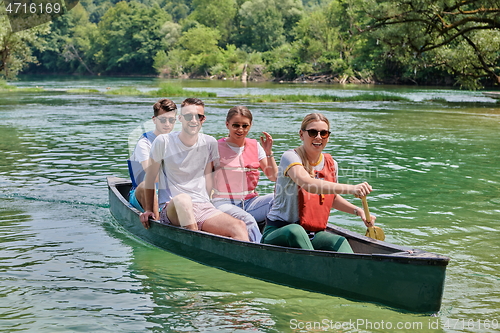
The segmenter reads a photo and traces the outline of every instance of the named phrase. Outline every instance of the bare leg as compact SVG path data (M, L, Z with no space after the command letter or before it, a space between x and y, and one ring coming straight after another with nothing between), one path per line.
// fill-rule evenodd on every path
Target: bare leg
M202 230L208 232L219 235L230 237L239 240L245 241L249 241L248 233L246 227L245 222L241 221L225 213L221 213L213 216L209 218L204 222L202 226Z
M168 204L166 208L167 209L166 213L168 218L173 225L181 226L191 230L198 230L197 224L194 217L193 207L191 197L187 194L179 194L172 199Z

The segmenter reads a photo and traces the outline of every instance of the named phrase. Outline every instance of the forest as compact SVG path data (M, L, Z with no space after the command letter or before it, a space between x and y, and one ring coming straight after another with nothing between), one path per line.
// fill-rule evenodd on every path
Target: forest
M500 1L494 0L136 0L125 1L104 0L81 0L67 5L65 14L29 29L14 31L10 25L6 0L2 5L0 19L0 76L10 81L20 74L134 75L153 75L175 78L206 78L256 81L263 80L313 82L405 84L458 86L468 89L477 89L500 84Z

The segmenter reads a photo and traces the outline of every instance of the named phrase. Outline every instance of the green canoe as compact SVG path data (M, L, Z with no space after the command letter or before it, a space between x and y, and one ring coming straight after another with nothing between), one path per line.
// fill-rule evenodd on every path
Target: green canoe
M483 96L484 95L488 97L496 99L500 99L500 92L483 92Z
M345 236L356 253L350 254L292 248L240 241L200 231L193 231L152 221L150 229L144 229L139 219L139 212L128 203L128 195L131 185L130 180L114 177L108 177L110 211L119 224L132 234L141 239L162 249L203 264L251 277L296 288L359 300L379 303L391 307L417 312L436 312L440 309L444 286L446 267L449 261L448 257L372 239L336 226L329 227L327 231Z

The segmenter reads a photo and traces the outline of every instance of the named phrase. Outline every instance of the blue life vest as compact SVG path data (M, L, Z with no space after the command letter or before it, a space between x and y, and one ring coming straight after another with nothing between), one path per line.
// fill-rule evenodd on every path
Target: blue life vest
M132 182L132 189L135 189L143 180L144 182L145 175L145 171L143 168L141 163L137 161L133 161L129 159L127 161L129 174ZM141 137L145 137L147 139L152 143L156 137L156 136L153 131L148 131L150 132L143 133Z

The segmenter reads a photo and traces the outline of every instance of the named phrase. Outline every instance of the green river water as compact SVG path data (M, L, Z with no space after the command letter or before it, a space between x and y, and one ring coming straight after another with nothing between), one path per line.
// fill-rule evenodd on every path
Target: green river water
M478 92L449 89L391 86L355 86L224 82L220 81L178 81L192 94L171 99L179 103L199 90L215 92L218 97L205 99L207 119L203 131L218 138L226 134L224 122L228 108L241 104L249 106L255 117L250 137L257 138L264 129L273 135L277 159L285 150L299 145L297 132L303 116L311 112L323 112L332 122L332 136L326 149L339 163L341 183L369 181L375 190L369 197L370 207L390 242L450 256L441 311L435 315L411 313L383 306L289 288L229 273L189 261L136 240L118 227L109 212L106 176L127 176L126 159L129 153L129 136L132 146L152 114L153 97L94 94L68 94L62 90L73 88L107 89L129 86L145 91L158 88L159 78L140 78L22 77L15 85L22 87L44 86L45 92L0 92L0 332L323 332L500 332L500 177L499 156L500 104ZM243 94L328 94L345 96L381 92L406 96L410 101L398 102L291 103L249 103ZM329 222L361 233L365 229L354 215L333 212ZM272 183L262 178L260 192L272 191Z

